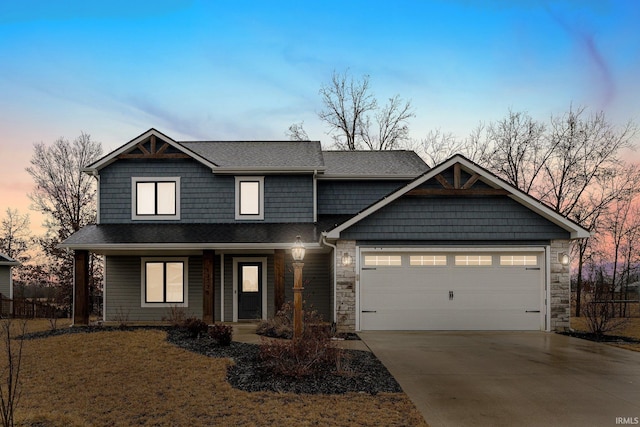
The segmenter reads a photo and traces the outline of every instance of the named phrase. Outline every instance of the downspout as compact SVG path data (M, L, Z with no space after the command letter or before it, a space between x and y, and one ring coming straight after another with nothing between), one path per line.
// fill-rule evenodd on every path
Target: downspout
M314 169L313 176L313 222L317 224L317 175L318 171Z
M333 270L333 322L335 323L337 320L337 297L336 293L337 289L337 263L336 259L337 255L337 246L326 241L326 237L323 233L321 243L324 245L329 247L333 249L333 265L334 263Z

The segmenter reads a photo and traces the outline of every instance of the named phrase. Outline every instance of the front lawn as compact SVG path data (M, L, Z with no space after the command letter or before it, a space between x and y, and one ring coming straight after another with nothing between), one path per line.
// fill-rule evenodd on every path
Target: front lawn
M16 414L22 426L118 426L122 425L235 426L335 426L426 426L425 422L406 395L402 393L323 395L313 395L271 392L247 392L233 389L226 380L226 369L232 362L228 359L207 357L174 346L166 341L166 332L155 330L137 330L83 334L71 334L24 341L22 395ZM43 329L43 325L35 323L29 330Z

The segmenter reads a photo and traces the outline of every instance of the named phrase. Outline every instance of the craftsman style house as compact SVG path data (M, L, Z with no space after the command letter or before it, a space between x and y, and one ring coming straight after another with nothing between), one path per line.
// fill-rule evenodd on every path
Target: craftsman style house
M152 128L85 169L98 180L98 221L69 237L62 245L76 252L74 318L76 324L88 323L87 255L91 252L105 256L104 318L107 322L125 314L130 320L153 321L165 318L172 307L182 307L189 314L209 322L267 318L293 296L290 248L299 234L306 247L304 262L304 300L344 330L407 329L422 330L553 330L569 326L569 267L563 263L571 239L588 237L586 230L462 156L455 156L430 170L413 151L323 151L318 141L262 141L178 142Z

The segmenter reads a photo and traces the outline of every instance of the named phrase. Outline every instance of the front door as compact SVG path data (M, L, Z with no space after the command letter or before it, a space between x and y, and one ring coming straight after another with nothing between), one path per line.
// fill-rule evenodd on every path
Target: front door
M258 319L262 318L262 262L240 262L238 265L238 319Z

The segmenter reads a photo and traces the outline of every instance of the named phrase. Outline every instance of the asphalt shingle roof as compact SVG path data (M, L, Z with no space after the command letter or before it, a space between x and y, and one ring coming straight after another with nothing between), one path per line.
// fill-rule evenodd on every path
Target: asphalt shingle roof
M20 263L19 262L6 255L2 253L0 253L0 265L17 265Z
M364 176L389 176L416 177L430 169L423 160L413 151L395 151L324 151L323 153L325 168L325 176L351 176L355 177Z
M316 141L209 141L207 142L179 142L179 144L223 168L261 167L268 168L280 168L284 169L297 168L318 169L324 167L320 142Z

